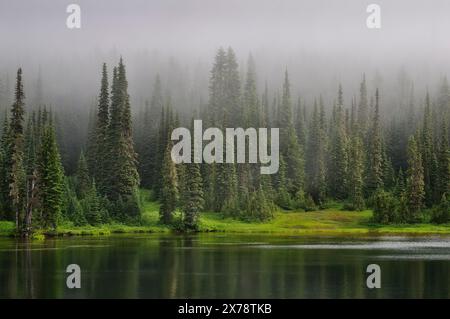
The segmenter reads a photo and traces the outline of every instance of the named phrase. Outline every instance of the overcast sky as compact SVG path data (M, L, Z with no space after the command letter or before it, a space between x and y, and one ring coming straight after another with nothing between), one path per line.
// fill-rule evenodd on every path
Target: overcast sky
M298 92L310 91L320 85L333 87L335 82L324 83L324 79L354 82L353 91L362 72L367 72L373 79L378 71L385 79L395 78L401 68L406 68L414 80L422 82L423 87L450 70L450 0L388 0L384 1L340 0L122 0L71 0L0 0L0 72L13 70L18 66L28 66L28 74L35 74L38 66L57 65L54 69L45 69L46 77L53 79L54 87L65 70L65 76L78 81L84 76L90 88L98 81L99 63L104 60L109 61L121 53L129 63L131 70L138 68L133 57L157 50L162 57L174 56L185 67L195 68L198 63L204 64L203 69L208 70L218 46L232 46L237 54L242 65L251 51L260 69L259 79L276 82L281 79L283 67L289 66ZM72 2L81 6L81 30L71 30L66 27L66 8ZM367 7L371 2L381 6L381 29L367 29Z

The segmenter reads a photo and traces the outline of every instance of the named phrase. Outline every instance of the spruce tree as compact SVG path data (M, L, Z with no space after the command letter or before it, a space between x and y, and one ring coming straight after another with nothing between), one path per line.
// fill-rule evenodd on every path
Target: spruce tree
M108 142L109 110L109 97L108 76L106 63L104 63L102 69L102 75L100 91L98 102L98 108L96 117L94 154L93 154L91 163L89 169L89 171L95 179L101 193L106 193L108 177L107 176L108 173L106 163L111 159L107 159L110 154L108 152Z
M349 154L349 169L348 171L349 175L348 182L349 192L349 197L351 204L352 209L357 210L363 210L364 206L363 189L363 172L364 168L363 157L363 148L361 139L357 133L351 138Z
M431 207L434 199L440 200L435 197L436 184L437 174L437 161L434 149L433 126L432 120L431 105L429 94L427 92L425 102L425 107L423 120L422 133L420 144L421 153L424 172L425 192L425 203L427 207Z
M171 152L172 144L173 143L169 142L166 147L164 154L162 169L162 185L160 201L161 204L159 214L160 212L160 221L164 224L168 224L172 223L173 219L173 215L177 205L179 197L178 188L178 179L175 165L171 158Z
M411 136L408 143L408 167L406 181L406 211L403 212L404 220L408 222L412 222L417 221L424 201L425 193L424 172L421 154L415 137Z
M11 111L10 123L8 135L8 153L6 154L9 167L8 176L11 204L14 211L16 228L19 232L19 222L24 211L25 187L25 181L26 177L24 165L24 114L24 101L25 97L22 80L22 70L20 67L17 72L17 78L15 92L15 100L12 106Z
M286 163L286 175L287 189L291 196L298 199L301 197L304 190L304 160L303 151L300 146L293 122L289 77L286 69L284 79L282 100L280 108L280 116L279 120L280 130L280 154Z
M91 179L89 175L89 172L86 159L83 151L81 151L77 166L76 177L76 190L78 198L82 199L90 191L91 187Z
M448 133L447 129L446 120L443 118L442 122L440 143L439 147L438 160L438 166L439 170L438 179L438 196L442 198L445 194L450 196L450 148L448 140Z
M347 196L347 189L348 149L348 138L346 133L344 112L343 107L343 97L342 86L339 84L338 96L338 100L337 104L334 108L330 128L330 141L329 158L328 173L329 191L331 196L338 199L345 199Z
M199 165L198 163L193 162L185 165L185 172L183 180L184 187L183 192L182 198L183 214L184 212L183 223L185 230L198 230L198 221L200 212L203 208L204 203L203 192L203 182Z
M377 88L375 95L375 108L372 122L372 126L369 132L369 148L367 157L368 161L366 185L367 193L369 195L373 194L376 190L383 187L383 148L381 134L380 112L379 99L379 92Z
M38 196L43 218L43 226L46 228L56 229L58 221L59 220L63 203L64 179L63 170L56 140L54 129L52 126L48 125L44 130L40 147L38 154L37 171L37 182Z

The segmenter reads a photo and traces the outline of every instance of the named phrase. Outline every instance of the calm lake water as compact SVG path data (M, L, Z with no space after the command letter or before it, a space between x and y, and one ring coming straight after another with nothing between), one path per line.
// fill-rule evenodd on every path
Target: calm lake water
M361 239L247 236L216 234L191 236L161 235L124 236L58 239L25 243L7 239L0 239L0 298L450 298L450 237L412 238L391 237L387 238L365 238ZM366 267L370 264L378 264L381 268L381 289L367 289L366 284ZM68 264L78 264L81 268L81 289L67 289L66 284L67 274L65 270Z

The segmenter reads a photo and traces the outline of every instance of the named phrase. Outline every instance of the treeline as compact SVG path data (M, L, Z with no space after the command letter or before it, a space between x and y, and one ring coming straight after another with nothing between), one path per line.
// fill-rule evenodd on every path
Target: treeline
M14 102L9 113L5 118L1 142L0 199L2 219L15 220L17 233L25 237L30 235L33 229L42 228L48 230L55 230L59 224L70 221L78 226L88 224L95 225L116 220L124 222L137 222L140 217L139 176L137 170L137 157L133 146L131 128L131 115L125 67L121 59L118 66L113 68L112 85L109 89L106 66L104 66L96 123L87 147L88 158L81 151L75 176L65 176L55 133L55 116L45 108L33 111L25 118L25 96L22 80L22 70L18 69Z
M287 69L282 87L270 95L267 84L263 93L257 92L255 63L250 55L245 76L241 76L235 54L231 49L218 51L211 71L208 103L200 105L193 118L203 119L204 127L280 127L280 168L278 174L261 176L255 164L204 164L190 172L194 164L174 165L170 159L170 133L174 127L191 125L192 118L180 118L171 104L170 96L163 96L160 79L156 77L152 98L138 114L135 126L135 137L142 186L152 189L162 204L162 220L169 223L177 207L186 212L186 206L195 207L196 216L201 209L220 212L227 216L251 220L268 220L276 208L313 210L326 207L332 201L343 202L347 210L374 209L374 220L381 223L422 222L449 222L450 169L449 128L450 90L447 81L443 81L438 98L432 103L429 93L417 107L413 98L401 102L407 106L407 114L399 119L383 119L383 106L379 89L370 94L363 74L359 92L347 105L344 101L342 86L337 87L336 98L329 113L320 95L308 107L300 98L294 104L290 91L290 83ZM191 189L195 189L196 205L191 205L184 194ZM194 185L183 185L194 181Z
M26 236L35 228L55 229L57 225L68 221L78 225L93 225L115 221L134 223L140 221L141 205L139 187L151 189L155 199L160 200L160 222L185 230L197 230L200 211L214 211L233 218L264 221L270 219L278 208L312 210L326 207L334 201L342 202L347 210L374 209L374 221L382 223L421 222L446 223L450 217L450 152L449 143L450 91L447 81L443 81L439 96L433 102L428 93L420 105L416 106L413 98L401 102L407 106L407 115L398 119L389 119L379 90L370 93L363 74L359 92L348 104L344 100L343 88L339 85L333 106L326 106L320 95L309 106L299 98L294 101L287 69L279 89L269 90L267 83L262 93L258 92L256 66L250 55L245 76L240 73L235 53L230 49L218 49L211 71L208 102L199 105L198 110L188 116L172 105L170 95L163 92L160 77L156 76L151 100L132 117L125 66L121 58L109 77L107 65L103 65L98 104L91 119L87 141L72 176L64 176L56 133L65 129L58 126L58 119L51 110L42 107L26 114L22 70L18 70L14 103L5 119L1 141L0 199L2 219L15 220L18 232ZM255 127L280 128L280 166L277 174L261 176L258 164L174 164L170 155L173 144L170 138L173 129L180 126L192 127L194 119L203 119L203 127Z

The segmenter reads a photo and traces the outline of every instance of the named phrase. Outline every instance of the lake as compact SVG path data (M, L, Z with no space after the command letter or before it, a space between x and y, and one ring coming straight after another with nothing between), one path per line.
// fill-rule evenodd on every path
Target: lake
M0 298L450 298L450 237L407 238L401 237L356 238L310 237L278 237L266 235L237 235L213 233L187 236L177 235L121 235L106 237L77 237L28 242L20 242L10 239L0 239ZM70 264L78 264L81 268L81 289L68 289L66 285L66 267ZM366 285L366 267L370 264L378 264L381 268L381 289L368 289Z

